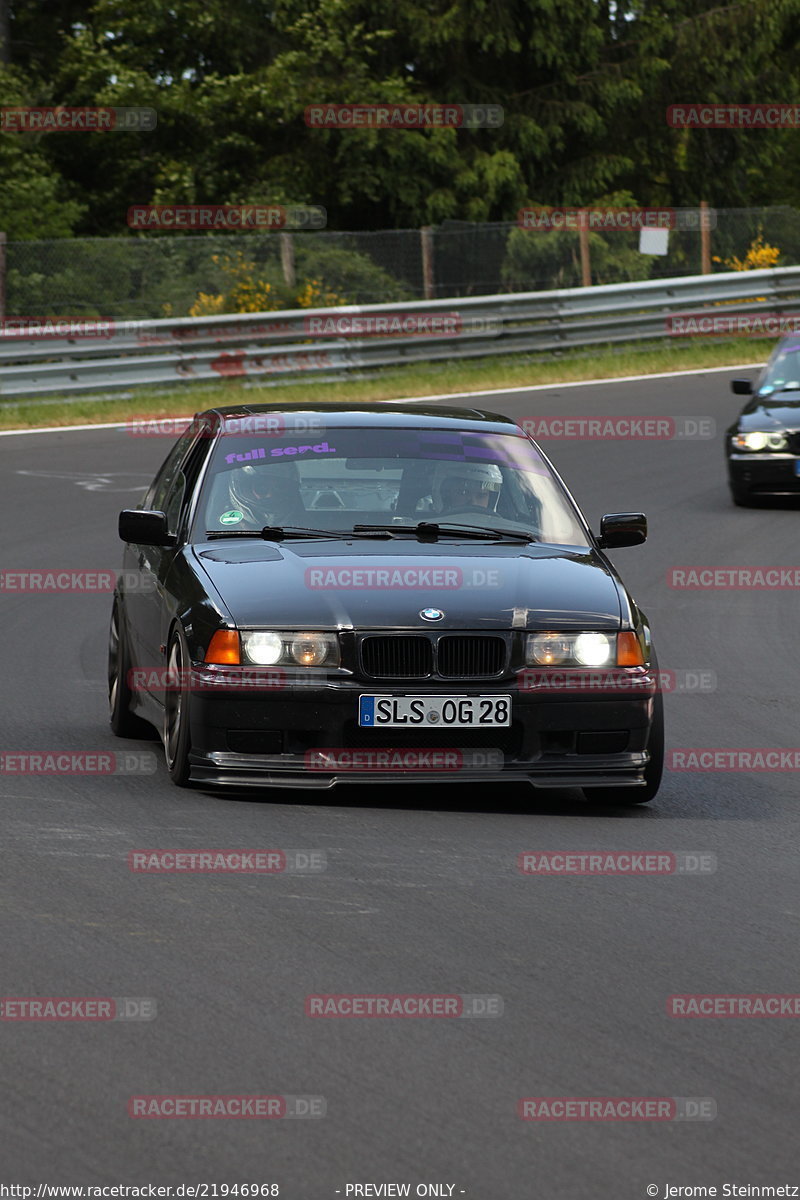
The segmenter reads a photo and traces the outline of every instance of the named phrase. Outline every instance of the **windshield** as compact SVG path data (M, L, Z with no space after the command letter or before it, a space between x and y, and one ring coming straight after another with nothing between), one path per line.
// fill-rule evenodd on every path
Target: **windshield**
M326 434L223 435L216 444L199 500L194 527L197 540L207 531L259 530L265 526L304 526L350 532L355 524L415 525L422 521L438 521L530 532L543 542L587 548L586 533L572 504L537 450L523 436L395 428L332 427Z
M759 395L767 395L776 391L800 391L800 345L796 340L791 343L777 348L773 356L767 365L764 377L759 389Z

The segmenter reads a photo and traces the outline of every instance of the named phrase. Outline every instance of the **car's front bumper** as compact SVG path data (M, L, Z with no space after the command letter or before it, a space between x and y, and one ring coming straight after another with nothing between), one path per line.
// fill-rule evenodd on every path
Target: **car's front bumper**
M544 788L621 787L644 786L643 771L647 761L647 754L595 756L578 766L544 761L524 767L520 764L510 764L500 768L460 768L453 770L418 769L382 771L358 769L308 773L301 761L292 763L290 758L238 754L212 753L201 758L193 753L191 779L209 786L266 787L326 790L338 784L415 784L521 782Z
M781 452L759 453L748 452L738 454L728 453L728 465L729 479L732 486L758 494L793 495L800 495L800 456L794 454Z
M207 785L325 789L340 783L415 783L521 781L543 787L642 786L656 683L656 675L641 668L614 672L617 679L632 681L630 690L589 688L543 691L530 685L532 673L489 684L386 685L339 678L247 694L202 686L190 692L191 778ZM513 721L510 727L474 728L367 729L357 726L358 696L363 693L448 695L510 695Z

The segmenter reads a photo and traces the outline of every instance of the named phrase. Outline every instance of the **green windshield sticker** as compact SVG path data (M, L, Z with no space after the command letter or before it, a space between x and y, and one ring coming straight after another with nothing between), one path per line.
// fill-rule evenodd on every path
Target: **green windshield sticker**
M237 524L244 519L244 513L240 510L228 510L219 517L220 524L225 525L230 525Z

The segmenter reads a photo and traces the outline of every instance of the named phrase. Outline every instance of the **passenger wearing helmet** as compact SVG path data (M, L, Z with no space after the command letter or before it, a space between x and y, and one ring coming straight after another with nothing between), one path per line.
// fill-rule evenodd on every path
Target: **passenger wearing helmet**
M298 509L302 507L296 466L292 462L277 466L273 464L243 466L232 472L229 487L231 509L241 510L247 523L260 529L268 525L298 523L300 519Z
M496 465L470 462L439 462L435 468L432 491L434 510L441 514L467 512L471 510L495 511L503 481L501 471Z

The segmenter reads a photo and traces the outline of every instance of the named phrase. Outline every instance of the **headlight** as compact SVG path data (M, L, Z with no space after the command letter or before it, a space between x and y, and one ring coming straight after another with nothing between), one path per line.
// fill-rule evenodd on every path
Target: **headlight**
M276 665L280 660L283 653L283 640L279 634L274 632L254 632L243 635L243 642L246 655L252 663L259 665Z
M307 666L317 666L326 661L331 649L331 640L327 635L314 633L301 635L294 639L291 644L291 655L294 661L300 665Z
M635 635L612 635L588 631L575 633L545 632L527 635L525 660L527 665L544 666L556 665L594 667L617 665L617 637L633 637L635 642Z
M780 451L786 449L788 445L788 440L785 434L778 432L753 431L753 432L735 434L732 439L733 445L736 449L754 451Z
M573 653L576 660L581 666L596 667L606 665L612 660L612 641L607 635L600 633L581 633L575 639Z
M250 663L261 666L281 665L314 667L318 666L339 667L339 647L337 635L330 633L291 631L242 631L242 643L245 656Z
M541 665L558 665L564 663L571 655L571 643L570 636L557 633L546 632L529 636L527 645L526 662Z

